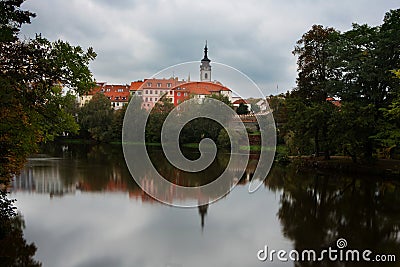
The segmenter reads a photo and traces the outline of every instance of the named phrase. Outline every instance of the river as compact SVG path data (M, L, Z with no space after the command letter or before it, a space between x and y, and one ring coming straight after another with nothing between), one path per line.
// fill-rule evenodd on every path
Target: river
M276 254L262 262L260 258L268 247L268 257L271 250L286 251L286 259L292 250L314 250L318 253L327 248L338 248L338 240L346 241L346 248L372 251L374 255L395 255L398 263L388 263L384 266L400 266L400 181L387 180L383 177L357 177L334 173L321 173L314 170L300 173L296 168L276 165L272 169L263 186L255 193L248 193L248 185L257 164L257 155L252 155L250 164L236 187L227 195L214 203L196 208L177 208L160 203L144 193L132 178L126 166L121 147L117 145L72 145L49 144L37 155L32 156L19 176L13 180L10 197L17 199L16 205L25 223L24 236L27 242L34 243L37 248L35 258L45 266L66 266L70 267L99 266L158 266L162 267L213 266L364 266L365 262L341 262L324 258L324 262L295 262L278 258ZM220 154L209 170L201 175L184 179L183 174L171 171L162 158L160 148L149 148L149 153L160 171L176 183L204 184L203 176L209 179L219 175L229 160L229 154ZM191 150L185 154L196 153Z

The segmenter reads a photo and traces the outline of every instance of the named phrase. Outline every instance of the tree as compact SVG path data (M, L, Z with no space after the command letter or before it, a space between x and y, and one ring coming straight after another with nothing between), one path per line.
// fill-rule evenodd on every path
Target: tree
M344 116L343 121L349 124L342 124L343 129L338 137L344 140L343 147L350 147L356 154L353 159L359 157L367 160L371 160L376 150L392 146L394 142L399 142L391 138L390 132L396 132L399 124L388 121L389 117L385 113L395 100L400 90L399 82L393 78L392 70L397 68L400 64L400 40L400 10L393 10L385 14L384 22L381 26L373 27L362 25L354 24L352 29L338 36L336 44L336 57L332 65L342 72L342 76L338 78L335 84L336 95L341 98L343 104L341 109ZM354 121L361 122L357 125L358 131L354 132Z
M110 141L112 134L112 124L114 112L111 106L111 102L105 95L101 93L96 93L93 97L86 105L81 108L79 112L78 119L81 130L81 135L86 138L89 137L97 141L101 142Z
M169 113L173 110L174 106L170 99L163 95L155 105L151 111L149 115L146 127L146 142L153 143L161 143L161 132L162 126Z
M293 131L301 145L307 144L311 144L310 139L313 140L314 152L317 156L323 148L326 158L329 159L331 148L330 143L329 129L331 113L335 111L332 107L331 103L326 100L331 94L330 81L338 75L335 69L329 67L330 59L334 56L331 52L330 47L330 40L338 32L332 28L325 28L320 25L313 25L311 30L304 34L301 39L297 41L293 54L298 56L298 70L297 87L293 91L288 106L288 111L292 114L289 117L288 125Z
M72 46L66 42L61 41L51 42L38 35L34 39L24 40L18 40L19 30L22 24L29 23L34 14L28 11L24 11L19 8L25 0L2 0L0 4L0 10L2 15L0 19L0 163L0 177L6 181L21 168L27 155L35 151L38 143L53 139L57 135L65 131L75 131L76 127L68 114L66 114L64 101L60 88L66 88L77 93L85 93L93 87L93 78L87 64L97 56L91 47L86 52L80 46Z
M243 103L240 103L236 111L237 114L240 115L244 115L249 114L248 106Z

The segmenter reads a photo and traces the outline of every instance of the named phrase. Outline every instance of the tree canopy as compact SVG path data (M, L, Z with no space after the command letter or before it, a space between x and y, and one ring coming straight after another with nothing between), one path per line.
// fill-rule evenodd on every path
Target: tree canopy
M26 156L36 150L37 143L52 139L63 132L77 132L77 126L71 115L66 112L66 104L65 97L62 93L62 89L67 89L73 92L83 94L92 88L94 84L92 74L88 67L89 62L95 58L96 54L91 47L86 50L78 46L73 46L66 42L60 40L52 42L39 35L32 39L24 40L19 39L18 35L21 25L28 23L36 15L28 11L21 10L21 5L25 0L5 0L0 2L1 17L0 22L0 102L0 177L7 177L21 168Z
M373 27L366 25L353 24L352 29L342 33L332 28L325 28L320 25L314 25L298 42L293 52L298 58L298 71L297 88L290 94L287 105L289 117L288 128L292 130L300 153L312 153L319 154L320 150L324 151L326 156L333 152L343 153L351 156L355 160L359 158L370 160L377 151L399 145L400 127L398 117L399 95L400 85L399 80L395 78L400 62L400 9L387 12L381 25Z

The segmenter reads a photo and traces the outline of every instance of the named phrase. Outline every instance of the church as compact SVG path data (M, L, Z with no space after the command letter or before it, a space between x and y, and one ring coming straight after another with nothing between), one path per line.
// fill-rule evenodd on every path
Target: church
M179 80L177 77L160 79L156 78L145 79L142 81L137 81L133 82L129 85L109 85L105 82L96 84L98 85L89 93L79 97L81 107L85 104L97 93L102 93L107 96L110 100L114 109L119 109L128 103L129 96L137 96L143 99L142 108L149 110L153 108L155 104L159 101L161 97L165 97L171 101L175 106L190 98L204 98L213 95L221 95L226 96L232 103L232 91L218 81L212 81L212 72L211 61L208 57L208 47L206 42L204 49L204 54L201 60L200 65L199 81L191 81Z

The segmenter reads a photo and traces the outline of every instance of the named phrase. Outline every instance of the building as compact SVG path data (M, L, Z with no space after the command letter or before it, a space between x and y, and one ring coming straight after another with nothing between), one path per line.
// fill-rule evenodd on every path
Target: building
M222 95L227 97L231 102L232 95L232 91L228 88L217 82L187 82L179 85L172 89L174 93L174 105L176 106L188 99L192 97L195 98L204 98L208 96L215 95Z
M133 96L137 96L141 97L142 95L142 91L138 89L143 85L144 82L139 80L138 81L132 82L131 81L130 90L130 95Z
M130 95L130 85L109 85L104 82L101 83L97 83L95 88L88 93L79 97L79 103L81 107L88 103L96 93L102 93L110 100L112 108L116 110L121 109L124 105L128 104L129 99Z
M79 97L80 106L83 106L89 102L96 93L102 93L110 99L112 107L117 110L128 104L130 96L137 96L142 98L142 108L148 110L152 109L157 102L164 96L172 102L176 106L191 97L202 98L212 95L222 95L227 97L232 103L232 91L218 81L211 81L212 74L211 69L211 61L208 57L207 41L204 48L204 55L200 65L200 81L192 82L188 78L188 81L180 80L176 77L168 78L153 78L131 82L131 85L109 85L105 82L97 83L95 88L89 93Z
M232 101L232 91L221 83L217 81L211 82L211 67L210 63L211 61L208 57L208 48L206 43L204 50L204 56L201 61L200 70L200 82L185 82L180 84L176 86L172 89L173 93L173 102L175 106L190 98L204 98L208 96L215 95L222 95L228 97L229 101Z
M245 105L246 107L247 105L247 109L250 113L252 110L250 102L249 104L246 100L239 98L241 99L238 99L232 103L235 110L237 110L237 109L240 105L241 104Z
M211 82L211 67L210 63L211 61L208 57L208 52L207 41L204 50L204 56L202 60L201 59L200 72L200 81L205 82Z
M142 85L138 89L137 95L141 95L143 99L142 107L148 110L154 107L154 106L160 98L164 96L168 98L173 104L174 100L174 95L172 89L181 84L185 81L179 81L178 78L160 79L153 78L151 79L145 79Z

